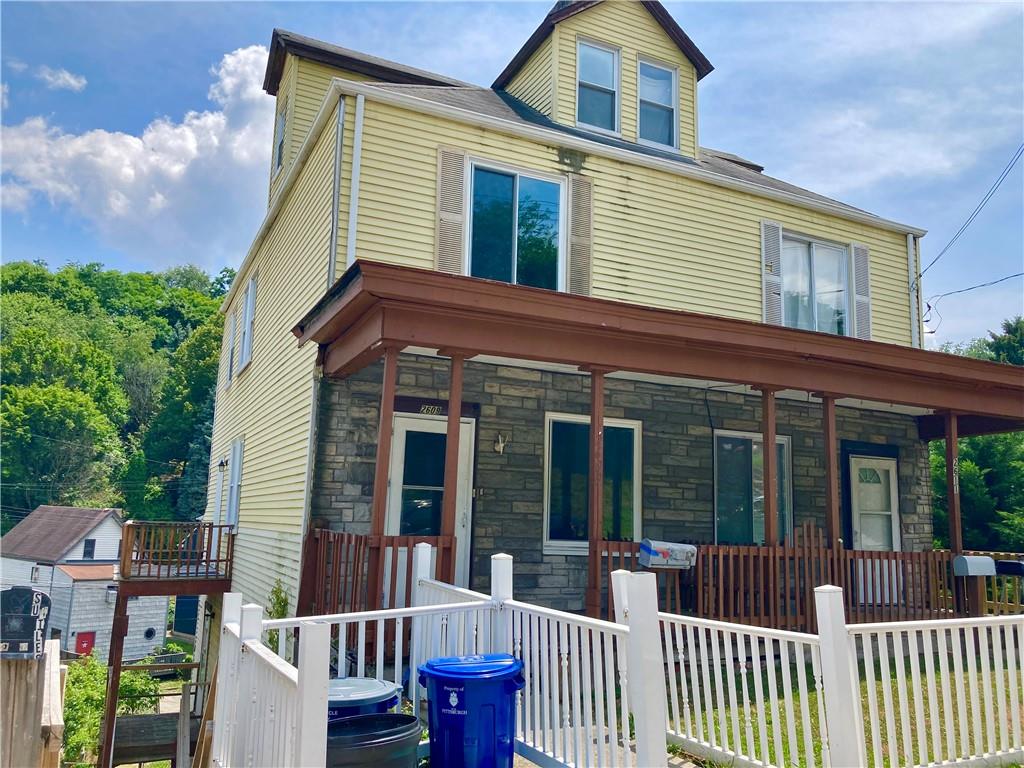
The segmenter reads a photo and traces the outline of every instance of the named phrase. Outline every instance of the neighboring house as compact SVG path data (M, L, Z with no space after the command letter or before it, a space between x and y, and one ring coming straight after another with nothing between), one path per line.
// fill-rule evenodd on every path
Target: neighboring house
M758 163L700 145L697 87L712 65L658 2L558 2L490 88L475 86L275 29L263 88L277 100L267 215L222 306L226 319L217 391L207 520L237 526L234 588L264 605L276 579L286 587L294 611L306 534L315 526L376 535L454 536L457 552L450 572L458 583L484 586L489 555L504 550L516 556L517 588L523 598L577 610L598 577L597 540L663 539L745 546L790 540L805 522L826 529L830 546L872 550L930 550L933 538L927 439L942 438L952 410L961 411L960 432L1019 428L1024 418L1024 384L1002 367L923 351L918 276L921 229L886 219L768 176ZM446 416L453 377L461 373L461 418ZM590 415L604 412L604 431L590 435ZM603 526L588 519L591 504L604 508ZM590 466L603 466L604 483L590 483Z
M3 588L25 586L50 594L52 610L49 624L52 637L60 637L63 650L79 653L93 652L105 662L109 643L117 589L114 577L121 546L122 522L118 509L64 507L43 505L33 511L0 540L0 580ZM126 637L126 654L131 658L145 655L164 642L168 597L143 597L132 601L129 610L129 631Z

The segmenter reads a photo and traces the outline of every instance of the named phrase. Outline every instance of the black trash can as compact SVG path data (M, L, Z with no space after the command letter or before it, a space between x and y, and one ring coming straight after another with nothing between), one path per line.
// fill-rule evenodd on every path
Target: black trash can
M381 768L386 765L398 768L416 768L418 762L417 751L422 729L416 716L393 713L376 713L345 718L333 724L328 735L326 768Z

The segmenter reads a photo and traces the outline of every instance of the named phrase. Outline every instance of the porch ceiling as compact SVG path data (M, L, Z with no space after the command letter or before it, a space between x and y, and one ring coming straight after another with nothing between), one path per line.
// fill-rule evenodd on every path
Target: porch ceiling
M761 388L798 390L968 414L988 432L1024 429L1024 372L1019 368L942 353L675 310L665 310L367 261L357 261L292 330L301 345L311 341L320 344L320 359L328 376L346 376L381 357L387 347L426 347L601 369L739 383Z

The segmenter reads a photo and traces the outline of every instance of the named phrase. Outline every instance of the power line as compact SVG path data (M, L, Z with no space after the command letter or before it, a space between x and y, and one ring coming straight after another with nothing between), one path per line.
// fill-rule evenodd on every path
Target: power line
M95 447L88 443L81 441L71 441L58 439L35 433L27 430L23 432L32 438L36 438L60 444L81 448L90 448ZM181 468L179 464L154 460L143 457L144 461L154 464L171 467L176 469Z
M930 334L936 333L942 322L942 316L938 311L938 304L943 298L954 295L966 293L975 290L999 284L1012 279L1020 277L1024 277L1024 272L1020 272L965 288L934 295L925 301L926 307L922 322L929 322L933 313L938 317L938 323L935 327L927 332Z
M915 287L923 276L958 240L977 217L1008 175L1013 167L1024 154L1024 142L1017 149L998 177L972 212L950 240L928 264L925 268L920 271L914 281Z

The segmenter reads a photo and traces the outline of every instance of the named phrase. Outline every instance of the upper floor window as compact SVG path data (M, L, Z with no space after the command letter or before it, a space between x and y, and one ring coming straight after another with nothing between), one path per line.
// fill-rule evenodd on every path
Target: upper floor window
M285 134L287 115L287 99L285 99L279 111L275 122L273 167L275 172L283 166L285 150Z
M643 141L671 147L676 147L676 127L678 123L676 73L675 69L640 60L639 64L638 77L639 119L639 138Z
M254 275L249 281L242 302L242 316L239 361L239 372L251 361L252 351L254 317L256 294L256 279Z
M850 334L849 317L849 256L847 248L826 243L784 236L782 242L781 272L783 324L789 327L845 335Z
M556 290L562 287L562 238L563 182L520 173L473 165L471 176L471 202L468 273L473 276L516 284Z
M578 68L577 107L577 122L586 126L610 132L618 132L619 94L619 53L616 49L594 43L579 41L577 56Z
M229 481L226 517L225 524L237 528L240 501L242 474L243 451L244 445L242 439L237 439L232 442L228 463Z
M228 346L227 353L227 363L226 378L227 384L230 384L234 376L234 366L236 347L237 327L236 323L235 312L233 312L227 316L227 342Z
M96 543L95 539L85 539L83 545L83 559L88 560L94 560Z

